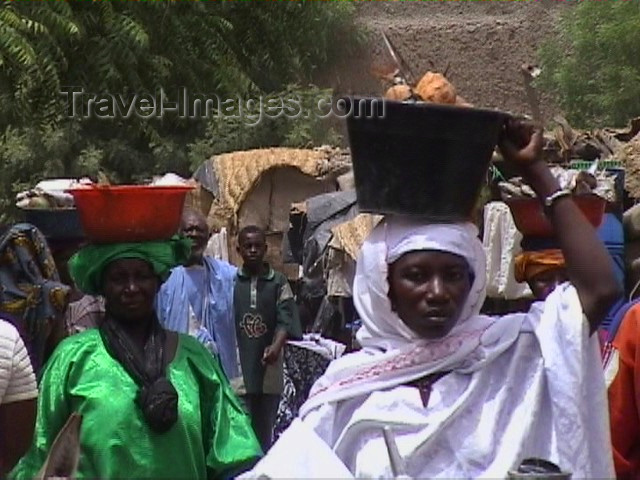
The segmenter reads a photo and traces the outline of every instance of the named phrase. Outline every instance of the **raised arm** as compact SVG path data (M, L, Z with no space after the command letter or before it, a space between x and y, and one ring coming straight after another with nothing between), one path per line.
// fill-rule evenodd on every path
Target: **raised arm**
M583 215L569 196L557 198L547 211L565 259L568 276L578 293L583 309L591 328L591 333L595 332L613 304L620 297L621 292L614 273L612 262L604 246L597 236L596 231ZM536 129L531 124L516 120L511 120L507 124L499 145L504 158L518 166L524 179L533 189L542 201L561 189L559 184L542 158L542 129Z

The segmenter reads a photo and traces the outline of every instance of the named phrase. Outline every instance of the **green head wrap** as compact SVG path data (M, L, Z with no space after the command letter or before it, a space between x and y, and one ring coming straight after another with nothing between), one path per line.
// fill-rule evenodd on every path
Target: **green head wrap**
M104 271L111 262L121 259L141 259L150 263L155 273L164 281L168 276L171 269L186 262L191 252L191 241L183 237L174 236L171 240L163 241L132 243L104 244L90 245L79 250L69 261L69 271L72 278L80 290L86 294L97 295L102 294L102 280Z

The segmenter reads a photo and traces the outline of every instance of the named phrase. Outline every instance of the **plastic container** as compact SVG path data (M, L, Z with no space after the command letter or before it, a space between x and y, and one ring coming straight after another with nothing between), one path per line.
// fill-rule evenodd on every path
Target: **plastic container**
M533 473L523 473L515 471L509 471L507 478L510 480L571 480L573 475L569 472L555 472Z
M517 470L508 471L507 479L548 480L554 479L561 480L570 480L573 475L569 472L563 471L555 464L547 460L536 458L528 458L521 463Z
M452 221L467 220L471 215L486 177L490 161L508 114L497 111L437 104L388 101L377 98L350 97L341 99L344 104L342 115L346 116L358 204L362 212L419 216L432 221Z
M511 211L516 228L525 236L538 237L549 237L554 236L554 231L552 226L545 214L540 200L536 198L518 198L505 201ZM589 222L597 229L602 222L604 215L606 204L606 199L593 194L572 196L573 200Z
M45 209L22 209L24 217L24 221L37 227L48 240L79 240L85 237L77 208Z
M73 189L68 190L73 196L85 234L92 243L142 242L168 239L178 231L186 195L192 188L191 186L145 186L123 185L121 186L98 186Z
M598 160L598 170L607 169L619 169L624 168L623 163L619 161L609 160ZM569 167L573 169L580 170L587 170L593 165L593 161L574 160L569 162Z

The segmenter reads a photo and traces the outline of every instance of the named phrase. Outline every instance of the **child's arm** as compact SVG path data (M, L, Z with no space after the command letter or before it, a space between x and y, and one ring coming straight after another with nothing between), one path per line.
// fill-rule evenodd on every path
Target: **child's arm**
M272 344L266 347L263 355L262 362L264 364L271 364L275 362L278 358L286 342L288 335L286 330L279 328L276 331Z
M263 364L269 364L275 362L278 358L291 332L295 332L297 324L299 329L299 321L297 307L292 291L287 279L283 275L279 274L279 289L276 312L277 317L276 324L276 330L272 344L265 349L262 360Z

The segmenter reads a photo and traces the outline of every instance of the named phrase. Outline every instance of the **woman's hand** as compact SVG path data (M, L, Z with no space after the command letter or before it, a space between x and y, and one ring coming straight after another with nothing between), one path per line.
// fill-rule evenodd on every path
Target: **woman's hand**
M545 198L561 188L559 184L542 158L543 136L542 128L526 120L511 118L506 123L498 144L500 150L504 158L518 168L524 180L536 193L541 198Z
M543 133L541 128L528 121L513 118L508 120L502 133L498 146L505 160L517 165L520 169L525 169L535 163L542 160Z

